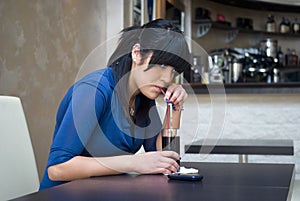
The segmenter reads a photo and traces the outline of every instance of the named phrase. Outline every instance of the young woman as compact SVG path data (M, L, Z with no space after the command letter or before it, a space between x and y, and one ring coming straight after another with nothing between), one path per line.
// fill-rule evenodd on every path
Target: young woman
M162 126L155 104L155 100L162 92L167 102L172 102L174 110L173 115L174 119L179 118L183 103L187 99L187 94L182 86L173 83L174 76L190 67L190 52L182 32L168 21L159 18L140 27L130 27L123 30L118 46L111 57L107 68L94 71L75 83L67 92L58 109L54 134L47 165L41 184L40 189L48 188L68 181L95 176L109 175L132 172L143 174L154 174L161 173L166 174L177 171L178 166L176 162L180 157L178 153L171 151L162 151L160 135ZM145 153L135 154L143 145Z

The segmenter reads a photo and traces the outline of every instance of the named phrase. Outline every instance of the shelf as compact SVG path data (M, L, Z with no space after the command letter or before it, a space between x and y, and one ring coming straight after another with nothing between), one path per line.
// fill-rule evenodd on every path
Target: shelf
M208 33L210 30L211 28L216 29L223 30L227 32L228 33L232 32L230 33L236 34L235 36L239 33L257 34L264 35L274 36L285 37L294 37L299 38L300 36L300 34L298 33L286 33L272 32L268 32L264 31L247 29L235 27L232 27L221 22L217 22L209 20L195 20L192 22L198 25L198 28L204 25L210 28L209 29L208 31L207 29L204 35L204 33L200 35L196 36L199 38L203 36ZM209 25L210 23L210 27Z
M280 72L299 72L300 70L300 66L283 66L278 68Z
M256 30L252 30L246 29L236 28L238 29L240 33L244 33L257 34L268 35L273 36L288 37L300 37L300 34L296 33L287 33L271 32L262 31Z
M235 27L232 27L228 25L221 22L212 22L212 28L217 29L228 31L232 31L234 30L239 31L239 29Z
M224 23L220 22L216 22L208 19L203 19L205 20L193 20L193 23L201 25L206 24L211 24L212 28L221 29L226 31L229 30L237 30L237 28L232 27Z
M197 20L193 21L194 23L198 25L196 35L197 38L200 38L207 34L210 30L211 28L220 29L226 31L226 38L225 42L228 43L232 41L237 35L239 31L237 28L234 28L224 23L218 22L214 22L208 19L206 20Z
M196 37L198 38L202 37L207 34L210 30L212 25L212 21L208 19L206 20L197 20L193 22L197 24L197 28Z
M245 83L223 84L225 85L218 84L214 84L204 85L200 83L183 84L183 87L186 89L188 93L202 94L215 93L213 94L223 93L225 88L226 95L227 94L300 94L300 82L291 82L287 83Z

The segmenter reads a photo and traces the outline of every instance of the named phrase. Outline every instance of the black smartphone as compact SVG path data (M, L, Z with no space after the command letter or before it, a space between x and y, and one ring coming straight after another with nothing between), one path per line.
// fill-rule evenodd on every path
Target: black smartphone
M201 181L203 179L203 175L196 173L191 174L175 173L170 173L172 174L168 174L168 178L174 180L192 181Z

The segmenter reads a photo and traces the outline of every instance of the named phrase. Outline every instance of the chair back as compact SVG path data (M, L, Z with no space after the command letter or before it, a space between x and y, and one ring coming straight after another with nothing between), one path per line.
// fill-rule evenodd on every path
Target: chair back
M22 105L20 100L18 97L4 96L0 96L0 159L1 163L0 168L0 201L5 200L12 199L20 196L38 191L39 185L39 181L35 158L27 125L26 119L24 114Z

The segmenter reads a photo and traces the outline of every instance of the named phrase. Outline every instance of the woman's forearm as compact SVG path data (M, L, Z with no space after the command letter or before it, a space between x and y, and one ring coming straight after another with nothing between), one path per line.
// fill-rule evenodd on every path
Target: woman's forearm
M66 162L48 167L48 174L50 179L54 181L68 181L96 176L113 175L128 172L134 171L134 167L132 163L132 155L126 155L122 156L118 156L98 158L78 156L75 157Z
M176 160L179 160L179 156L176 152L170 151L155 151L132 155L127 155L95 158L89 157L77 156L73 158L66 162L48 167L48 174L50 179L54 181L68 181L96 176L113 175L117 174L124 173L134 172L142 174L155 174L159 173L166 174L177 171L178 167Z

